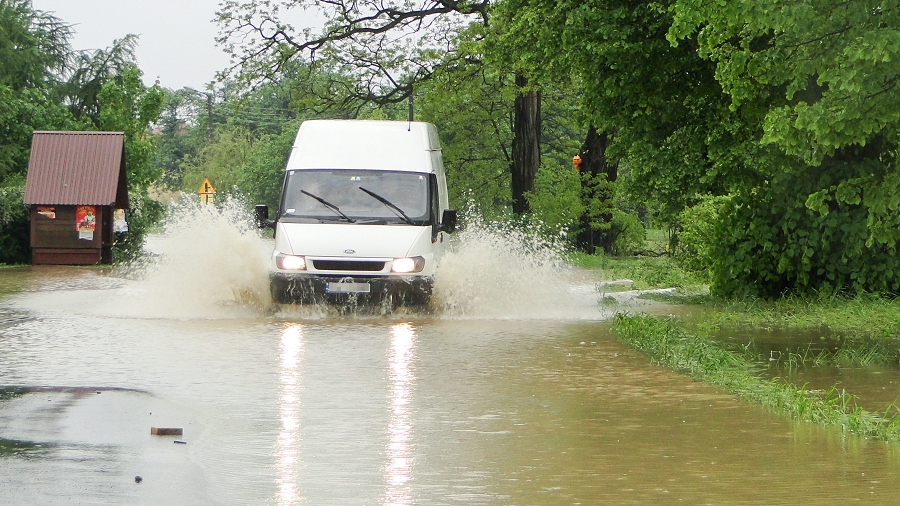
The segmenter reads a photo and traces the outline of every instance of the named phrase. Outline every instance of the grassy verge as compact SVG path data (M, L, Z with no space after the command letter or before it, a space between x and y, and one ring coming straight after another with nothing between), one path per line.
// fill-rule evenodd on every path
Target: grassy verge
M850 433L887 440L900 440L900 418L894 405L881 415L870 413L857 406L852 395L835 387L825 391L813 391L776 379L766 379L759 374L760 366L743 353L729 350L722 344L714 340L690 334L667 318L618 314L612 329L624 342L648 355L654 363L668 367L710 384L717 385L742 398L768 407L776 411L785 413L798 420L837 426Z
M881 297L874 295L845 296L841 294L816 297L801 297L789 296L773 301L754 300L731 301L708 299L707 303L713 311L703 317L704 324L711 327L748 326L759 328L789 327L800 329L826 328L833 333L850 336L887 339L900 338L900 299Z
M567 259L570 264L583 268L602 271L603 277L608 280L621 279L629 279L634 281L633 288L641 290L659 288L679 288L685 293L694 294L706 291L706 280L696 273L684 269L668 256L652 257L638 257L618 258L602 255L590 255L579 252L572 252Z
M703 311L698 311L689 318L691 327L701 334L724 334L735 329L761 331L790 331L802 336L793 348L778 357L778 364L786 367L832 365L843 366L900 365L900 299L867 295L847 296L842 294L816 297L802 297L788 296L774 301L752 300L736 301L718 300L707 297L698 301L706 306ZM810 344L810 337L818 336L817 342Z

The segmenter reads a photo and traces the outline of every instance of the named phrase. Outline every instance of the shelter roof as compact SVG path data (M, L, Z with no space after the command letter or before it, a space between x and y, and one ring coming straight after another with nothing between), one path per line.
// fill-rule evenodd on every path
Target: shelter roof
M64 132L34 131L23 202L30 204L85 205L114 205L118 207L128 207L127 186L124 163L124 134L120 132Z

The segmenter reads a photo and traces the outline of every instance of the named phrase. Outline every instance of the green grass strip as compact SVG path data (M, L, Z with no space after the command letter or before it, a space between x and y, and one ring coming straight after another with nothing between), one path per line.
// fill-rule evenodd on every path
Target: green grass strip
M883 339L900 339L900 299L867 294L853 296L824 294L820 296L788 296L773 301L757 300L730 301L722 300L711 301L711 307L716 310L708 319L710 324L723 326L734 325L751 325L756 327L785 326L796 328L814 328L825 327L834 332L842 334Z
M704 382L722 387L741 398L763 405L775 411L785 413L797 420L839 427L846 432L884 440L900 440L900 417L890 415L898 409L893 406L881 416L866 411L856 405L854 396L835 387L823 392L812 391L778 379L767 379L759 376L758 365L739 354L729 351L715 341L688 334L667 318L639 315L620 314L616 315L612 329L623 342L648 355L655 364L665 366Z

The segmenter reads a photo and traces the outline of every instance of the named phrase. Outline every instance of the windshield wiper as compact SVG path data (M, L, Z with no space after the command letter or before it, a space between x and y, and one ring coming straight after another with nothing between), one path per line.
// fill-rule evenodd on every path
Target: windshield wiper
M415 225L415 222L409 218L403 210L385 198L367 189L360 186L358 188L374 198L379 201L390 209L396 215L401 218L405 220L407 224L411 225Z
M304 190L299 190L304 194L313 198L318 201L326 207L334 212L344 219L351 223L355 223L355 220L351 218L341 211L340 211L339 207L333 204L318 196Z

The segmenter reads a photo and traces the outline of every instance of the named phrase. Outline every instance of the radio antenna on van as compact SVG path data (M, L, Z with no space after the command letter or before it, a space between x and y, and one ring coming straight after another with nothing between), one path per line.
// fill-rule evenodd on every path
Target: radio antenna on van
M411 131L411 123L413 122L414 118L414 113L413 96L414 95L410 94L408 104L408 131Z

